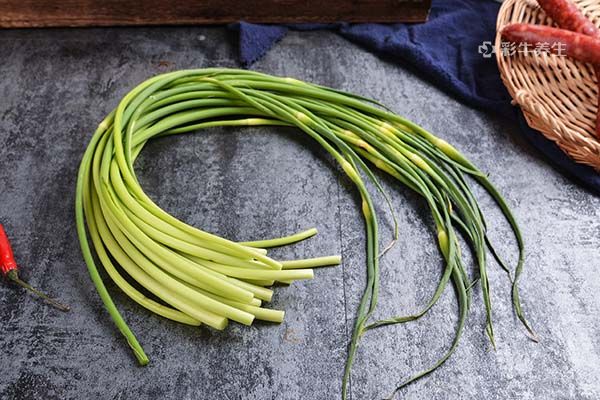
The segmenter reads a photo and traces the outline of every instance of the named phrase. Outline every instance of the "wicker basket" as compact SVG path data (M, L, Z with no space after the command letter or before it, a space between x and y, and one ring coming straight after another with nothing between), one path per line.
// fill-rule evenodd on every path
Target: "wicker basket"
M505 0L499 12L497 23L497 34L495 44L496 56L502 79L513 100L513 104L518 104L522 110L529 126L541 132L549 139L553 141L575 161L589 165L600 171L600 141L595 134L598 90L593 67L564 56L553 55L541 52L537 54L531 53L527 55L519 53L512 55L502 53L500 31L505 25L518 22L547 25L552 25L552 21L538 5L535 0ZM596 0L573 0L597 25L600 21L600 2Z

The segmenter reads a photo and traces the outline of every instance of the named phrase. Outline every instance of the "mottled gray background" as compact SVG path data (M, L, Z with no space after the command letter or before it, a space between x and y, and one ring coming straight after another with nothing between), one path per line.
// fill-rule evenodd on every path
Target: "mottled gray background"
M74 189L78 162L97 124L135 84L161 71L193 67L238 66L231 34L222 28L145 28L25 31L2 31L0 44L0 219L11 236L24 278L73 305L69 315L54 310L11 286L0 285L0 399L339 399L340 384L351 324L364 283L365 267L363 226L352 187L321 149L298 131L280 128L214 129L196 134L157 140L148 145L137 166L144 189L164 208L199 227L236 240L283 235L316 225L321 234L307 242L275 251L281 259L342 253L343 266L316 271L316 279L277 289L273 305L287 310L286 321L279 326L259 323L251 327L233 324L224 332L181 326L150 314L112 288L117 304L153 361L140 369L104 310L81 258L74 222ZM292 76L373 97L457 145L497 182L522 225L529 255L521 286L526 311L543 341L537 345L527 339L512 313L507 278L493 262L490 267L498 349L494 353L485 337L481 295L477 292L462 342L452 360L434 374L400 392L398 399L600 399L600 261L600 200L561 176L528 148L515 126L463 106L402 68L381 60L329 32L290 33L254 68L272 74ZM456 320L456 305L452 290L447 291L438 305L422 321L366 334L352 374L352 399L382 398L399 381L436 360L450 344ZM424 202L389 180L384 180L397 208L402 241L382 260L382 291L378 316L415 311L428 300L442 269ZM490 215L491 235L512 261L515 244L489 198L481 196L482 205ZM391 218L381 206L382 243L390 238Z

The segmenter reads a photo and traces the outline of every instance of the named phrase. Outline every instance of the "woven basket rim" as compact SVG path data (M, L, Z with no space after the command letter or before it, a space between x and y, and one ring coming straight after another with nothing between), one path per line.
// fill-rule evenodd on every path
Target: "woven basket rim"
M600 141L595 133L595 124L598 94L598 84L592 66L575 61L567 57L547 54L503 54L500 31L508 24L520 22L552 25L552 22L534 0L505 0L500 9L497 20L497 32L494 45L497 63L502 80L513 100L513 104L519 106L523 112L527 124L555 143L566 153L577 162L591 166L600 172ZM596 24L600 23L600 0L573 0Z

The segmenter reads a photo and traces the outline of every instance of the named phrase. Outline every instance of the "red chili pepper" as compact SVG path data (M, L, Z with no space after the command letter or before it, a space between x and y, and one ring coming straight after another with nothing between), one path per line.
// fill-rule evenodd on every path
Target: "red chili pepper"
M5 277L13 282L37 295L53 306L65 312L70 310L70 307L62 304L46 295L42 292L34 288L26 282L20 279L17 272L18 268L14 256L10 242L2 225L0 223L0 270Z

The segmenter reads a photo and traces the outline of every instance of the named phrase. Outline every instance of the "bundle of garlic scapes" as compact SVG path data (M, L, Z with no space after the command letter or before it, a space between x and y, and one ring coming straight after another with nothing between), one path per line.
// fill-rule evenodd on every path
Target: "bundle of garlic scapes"
M338 163L360 193L367 234L367 285L358 308L343 381L343 397L360 337L367 331L381 326L418 319L434 305L450 281L454 284L458 298L460 318L454 342L437 363L408 380L406 384L436 369L450 356L457 346L471 302L471 288L480 281L487 318L486 332L493 344L492 309L486 267L486 247L508 273L508 268L494 250L487 236L485 219L465 179L468 175L485 188L496 201L512 228L518 244L519 260L513 278L513 302L516 313L529 332L533 334L521 311L517 281L523 267L523 243L519 229L505 201L484 175L452 146L409 121L362 97L290 78L281 78L250 71L217 68L170 72L147 80L128 93L98 127L83 157L77 181L76 214L80 244L92 279L109 313L142 364L149 362L147 356L117 310L98 272L86 233L86 228L97 256L108 275L128 296L152 312L182 323L224 329L229 320L250 325L255 318L281 323L284 312L263 307L272 297L270 286L276 281L286 282L313 277L312 267L339 264L338 256L283 262L276 261L267 255L266 248L288 244L313 235L317 231L311 230L283 238L252 242L236 243L195 228L166 213L144 193L135 175L134 163L147 141L154 137L185 133L216 126L295 126L316 140ZM376 213L363 179L367 179L385 195L369 165L373 165L421 195L429 206L435 225L440 250L446 265L431 301L416 315L394 317L369 323L369 319L377 305L379 281L378 258L380 254ZM470 277L463 266L457 231L461 231L475 252L480 276ZM132 279L157 297L149 298L131 285Z

